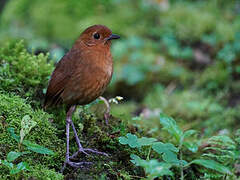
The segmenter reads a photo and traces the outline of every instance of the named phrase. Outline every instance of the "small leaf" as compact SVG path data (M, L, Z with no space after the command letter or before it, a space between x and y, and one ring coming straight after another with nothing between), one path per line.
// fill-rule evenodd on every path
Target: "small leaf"
M20 142L20 137L15 134L14 129L15 128L8 128L8 132L9 132L12 138L18 142Z
M49 149L44 147L37 144L32 143L29 141L24 140L23 143L23 144L27 146L27 150L28 149L34 152L42 154L54 155L54 153L51 149L50 151Z
M152 145L156 140L157 142L157 139L153 138L141 137L143 138L137 138L137 136L129 133L126 135L127 137L128 138L124 137L119 137L119 141L120 143L126 145L124 144L128 144L131 148L136 148L136 147L140 148L139 147Z
M21 162L17 164L17 169L22 170L26 170L24 169L29 170L28 164L25 162Z
M24 138L30 131L34 126L36 126L37 123L31 119L29 115L25 115L22 119L21 123L20 138L20 142L21 144Z
M190 151L194 153L196 153L198 150L198 145L196 143L188 142L184 142L183 145Z
M230 170L225 166L224 166L221 164L213 160L201 159L197 159L190 162L190 163L185 166L187 166L191 164L197 164L205 167L206 168L214 170L224 174L231 174Z
M119 137L119 141L120 143L125 145L126 144L127 144L132 148L138 147L138 143L137 139L138 139L136 135L133 135L129 133L125 136L127 136L127 138L123 137Z
M53 151L46 148L37 144L31 143L30 141L24 140L23 140L22 144L26 146L27 146L28 149L34 152L41 153L39 154L44 154L53 155L54 153ZM18 142L20 142L20 137L15 134L14 129L15 128L8 128L8 130L10 134L12 137L13 138Z
M18 158L20 156L24 154L28 154L32 152L16 152L12 151L8 153L7 158L8 161L11 162Z
M9 152L7 156L7 160L11 162L12 161L13 161L19 157L20 155L21 157L21 153L17 152L10 151L12 152Z
M1 163L6 166L10 169L14 168L13 167L13 163L11 163L6 160L2 160Z
M136 166L140 166L144 168L147 174L150 174L147 176L151 178L149 179L154 179L154 178L166 175L170 175L171 176L173 175L172 171L168 170L170 169L172 165L167 163L161 162L159 162L155 159L149 160L149 161L141 159L140 157L132 153L130 157L132 158L131 162L135 164Z
M193 135L194 134L198 132L195 130L188 130L184 132L183 137L186 138Z
M138 156L134 154L132 154L129 156L133 159L131 160L130 161L137 166L139 166L141 162L141 160L144 160L142 159Z
M181 129L177 126L176 122L173 118L169 117L168 116L164 114L160 114L160 122L162 125L164 130L166 130L173 136L174 136L178 143L180 143L181 135L182 137L183 133Z
M138 142L139 146L147 146L151 145L158 140L154 138L141 137L143 138L138 139Z
M168 143L165 144L161 142L156 142L158 143L153 144L153 150L160 154L162 154L163 158L164 161L170 163L178 164L180 163L176 153L176 152L180 151L172 144Z
M10 174L16 174L24 170L29 170L28 164L25 162L21 162L16 165L18 166L10 170Z
M10 170L10 173L11 175L19 173L21 170L17 169L18 168L14 168Z

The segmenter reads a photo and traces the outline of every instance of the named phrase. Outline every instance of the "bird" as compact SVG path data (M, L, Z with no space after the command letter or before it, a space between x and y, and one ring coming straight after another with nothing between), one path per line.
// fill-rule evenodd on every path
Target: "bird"
M86 154L91 153L108 156L109 154L88 148L83 148L80 142L76 129L72 120L72 116L78 105L85 105L90 103L98 98L102 99L108 108L107 113L109 113L109 105L107 100L101 96L110 82L113 74L113 61L111 53L111 41L120 38L120 36L112 33L112 31L107 27L103 25L93 25L84 30L79 37L74 43L72 47L61 59L57 64L51 76L47 89L44 102L44 108L52 107L56 106L57 107L64 104L66 108L66 158L62 170L68 165L75 168L79 168L93 163L89 162L78 162L71 160L80 153ZM69 150L69 136L70 126L72 127L77 145L78 145L78 151L71 156ZM109 114L105 114L105 119L109 118Z

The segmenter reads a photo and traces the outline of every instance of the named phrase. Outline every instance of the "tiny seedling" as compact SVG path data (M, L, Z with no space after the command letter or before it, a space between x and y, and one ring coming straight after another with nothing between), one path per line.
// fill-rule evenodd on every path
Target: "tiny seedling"
M29 167L27 163L25 162L20 162L17 164L12 163L18 158L23 155L32 153L30 152L16 152L12 151L8 153L6 160L0 160L0 164L4 165L5 166L9 169L10 173L10 175L12 175L20 173L20 172L25 170L29 170Z
M49 155L53 155L55 153L54 152L44 147L26 140L24 140L24 138L30 131L35 125L36 127L36 122L31 120L30 116L27 115L22 118L21 125L20 136L16 135L14 131L14 128L8 128L8 131L13 139L18 143L19 151L21 150L21 145L24 145L29 151L18 152L12 151L7 154L7 158L4 160L0 160L0 165L2 165L6 166L9 170L11 175L20 173L21 171L28 170L29 172L29 167L27 163L28 162L19 162L18 164L14 164L14 161L21 156L26 155L24 154L29 154L32 152L31 151L36 153Z

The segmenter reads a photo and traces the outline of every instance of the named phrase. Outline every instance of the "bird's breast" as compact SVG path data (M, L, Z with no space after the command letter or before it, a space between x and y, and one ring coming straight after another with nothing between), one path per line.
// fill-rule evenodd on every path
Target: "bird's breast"
M103 62L98 61L98 63L93 63L83 64L77 68L76 72L72 77L70 81L71 84L67 85L66 86L66 91L63 92L63 94L62 98L63 98L65 103L68 104L81 104L79 105L87 104L93 101L103 94L112 77L113 67L113 65L111 57L109 59L105 59L105 61Z

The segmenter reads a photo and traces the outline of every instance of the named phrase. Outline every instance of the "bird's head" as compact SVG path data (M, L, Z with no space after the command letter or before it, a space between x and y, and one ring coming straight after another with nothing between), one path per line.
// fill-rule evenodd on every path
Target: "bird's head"
M87 29L83 31L78 40L79 41L83 43L87 46L91 47L92 45L94 47L99 46L110 46L111 44L111 40L115 39L119 39L121 37L119 36L111 33L113 32L107 27L103 25L94 25L87 28Z

